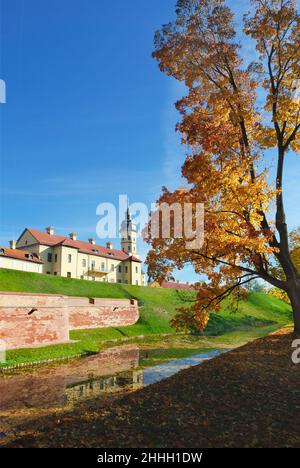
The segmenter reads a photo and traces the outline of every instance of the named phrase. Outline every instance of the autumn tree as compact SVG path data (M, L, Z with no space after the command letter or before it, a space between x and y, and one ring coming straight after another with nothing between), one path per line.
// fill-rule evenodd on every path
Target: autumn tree
M294 264L297 269L298 273L300 273L300 227L297 228L290 233L290 244L291 256Z
M290 232L289 237L291 257L294 264L300 273L300 226L298 228ZM286 292L277 288L271 288L267 293L272 296L280 299L290 304L290 300ZM273 269L273 275L283 280L285 279L285 275L283 269L276 258Z
M300 149L300 113L296 90L300 83L300 21L295 0L253 0L251 11L244 18L244 36L256 49L257 63L245 63L242 57L242 46L237 42L233 13L222 0L178 0L175 21L165 25L155 36L155 56L162 71L185 84L188 92L176 105L182 117L177 127L188 152L181 173L187 181L187 187L171 192L164 188L158 203L205 203L205 242L200 248L187 249L185 238L148 237L151 248L148 257L149 274L159 281L170 275L174 268L181 268L191 263L197 273L206 275L210 294L199 293L196 301L190 309L181 311L176 320L177 325L193 325L200 329L205 328L211 310L216 310L223 299L251 281L261 279L288 293L292 306L296 333L300 335L300 276L291 253L284 201L284 167L286 158L295 158ZM275 261L280 265L284 276L274 274ZM275 171L274 181L270 180L269 170ZM268 159L270 153L271 149L275 163Z
M289 235L289 242L290 252L291 258L298 272L300 273L300 227L298 227L290 232ZM277 258L275 258L274 265L272 271L275 276L283 280L285 279L285 274L283 269Z

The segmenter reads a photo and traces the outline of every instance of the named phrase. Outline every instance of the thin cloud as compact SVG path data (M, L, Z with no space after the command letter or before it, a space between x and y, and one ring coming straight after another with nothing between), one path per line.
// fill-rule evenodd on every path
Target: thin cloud
M62 178L53 178L45 179L35 183L35 190L25 188L0 187L0 194L7 196L36 197L59 197L83 194L81 195L102 194L104 192L127 193L137 180L151 179L155 180L158 176L158 171L141 171L131 170L126 172L123 170L113 173L113 170L108 169L104 172L97 172L79 173L68 175Z

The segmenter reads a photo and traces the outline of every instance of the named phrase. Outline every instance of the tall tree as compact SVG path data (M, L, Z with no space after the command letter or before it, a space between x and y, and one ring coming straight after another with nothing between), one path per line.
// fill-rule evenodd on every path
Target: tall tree
M290 233L290 243L291 255L293 262L296 267L298 271L299 274L300 272L300 227L297 228Z
M293 262L298 272L300 273L300 227L299 227L294 230L290 232L289 236L290 254ZM272 271L274 275L275 276L283 280L285 279L285 275L281 265L280 264L277 259L275 259L274 266Z
M291 254L285 210L283 176L286 157L293 158L300 149L300 108L295 89L300 83L300 21L295 0L253 0L251 12L244 17L244 33L256 43L258 63L245 64L242 58L241 46L237 43L233 14L222 0L178 0L175 21L165 25L155 36L155 56L162 71L176 79L184 82L189 93L176 104L182 118L178 128L182 135L182 143L186 145L189 152L181 170L188 183L187 188L171 192L164 188L158 203L205 203L205 241L203 246L192 250L186 248L185 238L166 239L161 237L148 238L152 247L148 256L149 274L160 281L175 268L183 268L187 263L192 264L196 272L207 275L210 293L204 297L200 294L190 310L181 312L177 318L177 324L192 324L202 329L206 324L211 310L218 308L221 301L242 285L259 278L286 292L291 300L296 333L300 335L300 276ZM266 161L263 151L271 148L276 155L275 180L270 182L268 171L271 164ZM284 273L283 278L274 274L274 260L279 263Z

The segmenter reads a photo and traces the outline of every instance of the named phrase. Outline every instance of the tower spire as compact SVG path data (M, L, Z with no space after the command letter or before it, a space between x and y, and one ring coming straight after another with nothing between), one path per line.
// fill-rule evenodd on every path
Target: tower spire
M132 222L132 219L129 207L128 205L126 213L126 217L127 225Z
M122 250L129 255L133 255L137 256L137 231L136 226L133 222L131 213L129 208L129 204L128 202L127 207L125 214L125 218L122 224L121 228L122 242L121 240Z

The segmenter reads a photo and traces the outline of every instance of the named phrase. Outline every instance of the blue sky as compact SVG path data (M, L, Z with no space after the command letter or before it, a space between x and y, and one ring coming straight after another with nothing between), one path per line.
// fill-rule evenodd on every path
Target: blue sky
M102 0L0 0L0 78L5 80L7 87L7 103L0 106L0 243L5 245L9 239L17 237L26 226L42 229L48 225L54 225L57 232L67 234L74 229L82 240L94 235L97 221L96 210L98 203L107 202L117 203L119 194L128 194L131 202L144 202L149 206L158 197L162 184L174 189L180 182L179 169L184 159L184 154L174 130L177 117L173 104L184 92L183 86L162 74L152 56L154 31L174 17L175 0L115 0L109 3ZM291 228L298 224L296 204L300 197L299 180L299 162L292 155L286 169L289 179L287 197ZM234 7L239 23L241 18L240 2L232 0L230 4ZM178 274L178 278L188 280L194 279L190 270ZM141 241L139 248L144 259L147 248ZM245 56L250 57L249 43L245 43Z

